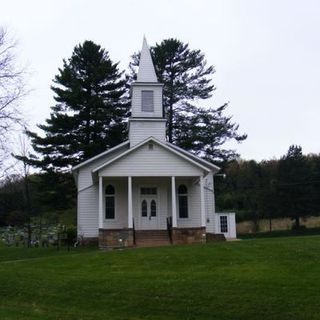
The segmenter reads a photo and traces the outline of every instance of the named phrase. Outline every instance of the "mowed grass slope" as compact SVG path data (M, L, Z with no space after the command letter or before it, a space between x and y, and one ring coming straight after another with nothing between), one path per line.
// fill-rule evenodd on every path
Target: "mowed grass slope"
M121 251L103 252L97 250L57 251L50 249L25 249L0 247L0 319L220 319L320 319L320 236L273 239L265 239L203 245L125 250Z

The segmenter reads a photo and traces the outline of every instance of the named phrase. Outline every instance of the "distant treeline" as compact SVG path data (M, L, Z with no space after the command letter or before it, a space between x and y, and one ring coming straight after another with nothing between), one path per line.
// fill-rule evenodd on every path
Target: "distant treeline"
M58 173L51 172L47 173L39 173L28 176L28 193L26 193L26 178L19 175L11 175L1 182L0 189L0 226L12 225L13 226L22 226L29 222L29 218L35 222L54 224L63 222L64 224L75 225L76 221L76 190L73 178L71 173Z
M293 219L293 228L300 228L300 217L315 216L320 214L320 155L303 155L302 150L300 146L290 146L286 155L276 161L276 159L258 162L253 160L249 161L240 160L231 162L225 165L223 170L226 175L225 179L221 176L217 176L215 181L216 185L216 198L217 210L232 210L237 212L237 221L250 220L257 222L262 218L269 219L285 217L289 217Z

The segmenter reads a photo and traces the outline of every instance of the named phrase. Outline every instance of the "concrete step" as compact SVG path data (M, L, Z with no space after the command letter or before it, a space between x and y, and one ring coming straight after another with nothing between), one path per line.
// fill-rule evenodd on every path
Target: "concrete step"
M208 242L225 241L226 241L226 239L224 235L225 234L219 234L207 233L206 236L207 243Z
M135 233L136 237L144 238L157 237L162 237L164 238L168 237L168 231L166 230L136 230Z
M137 242L136 245L138 247L156 247L169 246L172 244L169 242L164 242L166 243L162 242Z
M136 246L141 247L149 247L162 246L166 246L171 244L167 230L136 230L135 232L136 242Z

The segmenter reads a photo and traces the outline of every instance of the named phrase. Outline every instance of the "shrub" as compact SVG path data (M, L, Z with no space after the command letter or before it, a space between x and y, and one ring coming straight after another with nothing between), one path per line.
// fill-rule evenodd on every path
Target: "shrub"
M69 244L72 243L76 242L77 238L77 231L76 227L72 226L70 226L66 228L67 240Z

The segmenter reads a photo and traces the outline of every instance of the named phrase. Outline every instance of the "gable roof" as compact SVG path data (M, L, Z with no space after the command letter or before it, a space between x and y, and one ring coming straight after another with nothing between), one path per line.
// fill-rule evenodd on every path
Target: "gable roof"
M131 153L147 143L151 141L161 146L166 150L174 154L190 163L195 166L209 173L212 169L210 169L202 164L192 159L181 152L172 148L171 148L166 144L161 142L153 137L149 137L149 138L143 141L131 148L125 151L116 157L92 170L93 175L94 174L115 162L120 159Z
M96 160L100 159L102 157L112 153L113 152L127 145L129 145L129 140L126 140L126 141L116 146L101 153L81 163L77 165L72 168L72 171L74 171L86 165L95 161Z
M145 37L144 36L143 43L143 44L140 56L139 68L137 78L137 82L158 82L156 75L149 48Z
M201 163L207 167L212 169L214 172L215 173L219 171L220 169L221 168L217 166L197 156L171 143L167 142L166 143L167 145L172 148L184 154L188 157L189 157L194 160L200 163Z
M170 151L182 158L196 165L202 169L206 171L210 171L210 169L215 173L221 169L219 167L201 158L196 156L185 150L169 142L163 143L153 137L151 137L138 144L132 148L125 151L118 156L114 158L110 161L94 169L93 173L112 163L115 161L150 141L153 141ZM73 172L95 161L116 151L129 145L129 140L124 142L91 158L73 167L72 170Z

